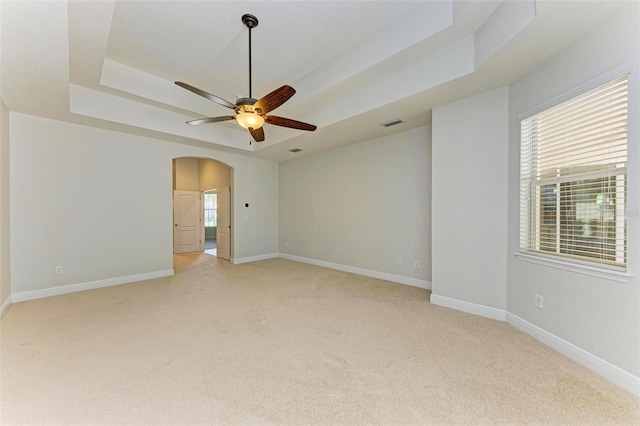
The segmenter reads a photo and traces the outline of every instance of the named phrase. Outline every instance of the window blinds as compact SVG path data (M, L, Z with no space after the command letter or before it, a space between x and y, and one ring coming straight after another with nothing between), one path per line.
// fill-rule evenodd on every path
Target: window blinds
M627 76L625 75L521 121L521 183L520 242L521 250L621 268L626 265L626 224L625 220L626 200L627 132Z

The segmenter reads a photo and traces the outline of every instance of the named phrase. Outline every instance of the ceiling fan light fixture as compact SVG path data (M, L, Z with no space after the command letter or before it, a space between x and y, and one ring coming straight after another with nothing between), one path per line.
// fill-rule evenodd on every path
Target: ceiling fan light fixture
M251 112L239 112L236 116L236 120L239 125L247 129L259 129L264 125L265 121L263 117L255 113Z

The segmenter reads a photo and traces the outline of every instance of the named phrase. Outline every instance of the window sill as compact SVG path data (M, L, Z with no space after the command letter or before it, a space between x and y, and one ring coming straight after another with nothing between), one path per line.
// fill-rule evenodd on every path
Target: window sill
M515 255L519 260L540 265L581 274L623 283L628 283L633 277L633 275L625 272L617 271L585 265L559 260L544 257L521 252L516 252Z

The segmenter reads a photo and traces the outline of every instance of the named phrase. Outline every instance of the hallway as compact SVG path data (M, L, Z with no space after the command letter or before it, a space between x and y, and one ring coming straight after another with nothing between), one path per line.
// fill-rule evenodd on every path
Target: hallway
M205 248L204 253L211 255L217 256L217 241L213 239L209 239L205 240Z

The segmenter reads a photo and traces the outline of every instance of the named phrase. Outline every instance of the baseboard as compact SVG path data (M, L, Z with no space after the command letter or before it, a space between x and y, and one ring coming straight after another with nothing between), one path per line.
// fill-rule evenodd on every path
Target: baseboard
M45 289L14 293L11 296L11 303L15 303L30 300L60 295L82 291L95 289L146 280L175 275L173 269L167 269L146 273L126 276L88 282L54 287Z
M640 397L640 378L555 335L509 312L452 298L431 294L430 299L431 303L473 314L507 322L516 328L531 336L555 350L623 388Z
M620 368L573 344L511 313L507 313L507 322L516 328L526 333L557 351L634 394L640 397L640 378L635 376Z
M481 316L500 321L506 321L507 315L506 311L469 302L443 296L431 294L430 301L433 304Z
M0 307L0 319L2 319L2 318L8 309L12 302L12 295L9 295Z
M432 285L429 281L396 275L382 272L335 263L309 258L282 253L280 253L279 257L289 260L300 262L342 271L393 282L430 290Z
M252 262L270 259L276 258L280 257L278 253L269 253L269 254L254 256L239 258L235 258L231 260L231 263L235 264L239 264Z

